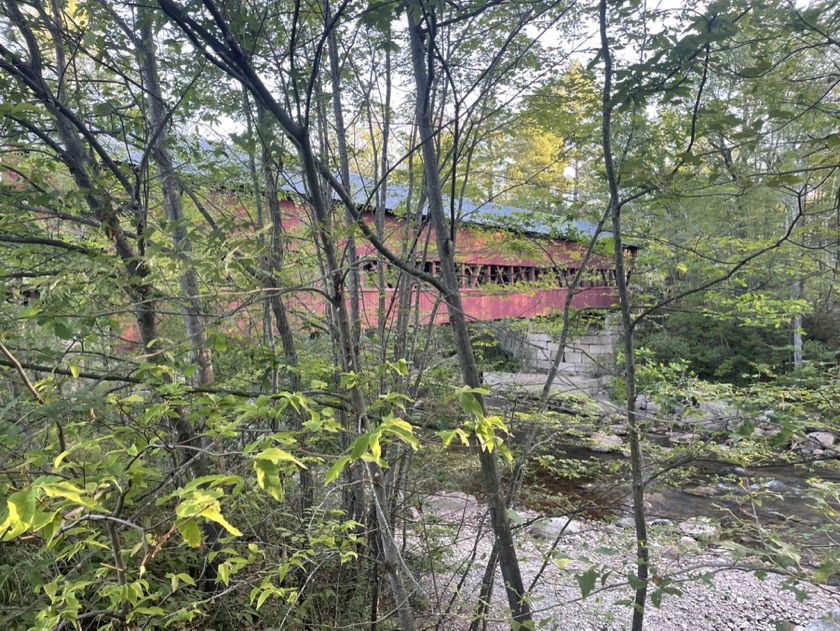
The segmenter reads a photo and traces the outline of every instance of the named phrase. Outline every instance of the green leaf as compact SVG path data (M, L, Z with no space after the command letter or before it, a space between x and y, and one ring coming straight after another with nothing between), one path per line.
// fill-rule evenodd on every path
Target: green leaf
M102 510L101 505L92 498L82 495L86 492L68 481L52 481L55 479L46 479L38 485L48 497L58 497L63 498L79 506L83 506L92 510Z
M177 525L178 529L185 542L191 547L199 547L201 544L202 538L200 530L194 519L191 518Z
M591 594L597 582L598 574L594 566L591 566L586 572L576 575L575 578L581 590L582 598L585 599Z
M325 486L336 480L341 474L351 460L351 456L342 456L336 460L336 462L332 465L327 473L325 480Z
M306 469L305 465L291 454L283 450L276 448L268 448L256 456L257 459L270 461L275 464L279 464L281 462L290 462L301 468Z
M56 320L53 324L53 330L56 336L60 339L64 340L68 340L73 338L73 333L71 329L64 323Z
M35 492L30 488L12 494L7 500L8 515L2 525L0 525L0 531L3 535L2 541L8 541L27 531L31 525L35 517Z
M222 563L217 567L218 574L218 578L227 586L229 585L230 577L230 565L227 563Z
M276 464L270 460L256 459L254 462L254 467L257 477L257 482L260 488L264 490L275 499L279 502L282 502L284 497L284 490L280 478L280 473Z
M221 494L221 490L213 490L217 493L211 493L208 491L198 490L189 494L176 508L176 515L180 518L184 519L192 517L199 517L219 524L231 534L235 536L241 536L241 532L227 521L221 512L221 507L217 498Z
M380 439L381 435L378 431L371 434L369 448L370 446L370 452L375 462L379 463L381 461L382 447L381 449Z
M73 378L77 379L79 378L80 370L78 365L72 364L69 367L69 369Z
M264 589L260 594L257 600L256 609L259 610L266 600L273 595L274 591L273 589Z
M480 402L473 392L466 391L459 394L459 402L464 412L479 420L483 419L484 415L484 412Z
M657 589L651 593L650 598L652 603L655 608L660 609L661 607L663 593L662 590Z
M380 427L380 431L393 435L416 450L420 448L420 444L413 432L413 427L405 420L394 417L389 417L384 421Z
M350 454L351 459L356 460L362 457L362 456L367 450L370 444L371 438L371 434L363 434L355 440Z

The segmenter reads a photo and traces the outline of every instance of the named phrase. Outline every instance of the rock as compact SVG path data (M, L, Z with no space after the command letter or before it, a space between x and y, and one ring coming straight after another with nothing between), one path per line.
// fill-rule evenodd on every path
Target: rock
M583 524L579 521L566 517L552 517L540 521L533 525L529 530L530 534L536 538L551 539L553 540L559 536L578 533L583 530Z
M818 443L823 447L830 447L834 445L837 438L832 434L828 432L813 432L808 434L811 439Z
M633 517L627 516L629 517L624 517L619 520L616 524L619 528L624 529L631 529L635 527L635 521Z
M673 522L669 519L663 518L655 518L650 523L651 526L670 526Z
M780 492L785 490L786 486L784 483L778 480L772 480L768 482L767 487L768 490L774 492Z
M697 433L685 433L681 434L677 434L669 436L669 442L673 444L689 444L697 442L702 439L701 435Z
M682 522L678 525L683 534L688 536L708 539L716 537L717 532L717 528L708 517L694 517Z
M648 493L646 499L650 506L662 507L667 503L667 499L663 493L658 491L656 492Z
M665 547L661 549L660 554L662 557L673 560L680 558L680 550L675 546L671 545Z
M621 448L623 443L621 438L614 434L609 435L601 433L596 433L591 438L592 443L591 450L598 452L608 452L617 450Z
M840 631L840 606L827 612L820 618L810 622L804 627L806 631Z
M680 540L680 545L687 548L694 548L698 547L698 542L694 538L687 536L683 536Z
M684 489L684 492L691 495L703 497L712 497L717 495L717 490L714 488L706 486L698 486Z
M707 401L699 404L697 410L702 415L714 418L722 418L731 417L736 415L736 410L731 405L724 401Z
M466 518L475 516L478 511L478 500L473 496L465 493L457 492L442 492L428 496L422 500L422 510L425 515L433 515L445 521L462 521Z
M628 431L626 425L622 424L615 424L610 426L610 430L614 435L619 436L623 436L627 435Z
M648 400L645 394L640 394L636 396L635 402L635 406L636 410L646 410L647 408Z

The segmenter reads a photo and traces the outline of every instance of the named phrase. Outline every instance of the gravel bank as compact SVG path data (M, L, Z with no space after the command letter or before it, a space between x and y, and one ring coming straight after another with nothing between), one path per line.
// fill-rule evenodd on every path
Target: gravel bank
M813 623L834 609L840 608L840 592L834 588L819 588L803 583L796 587L809 597L801 603L793 592L783 587L784 577L769 574L763 581L750 572L735 567L725 546L708 541L705 523L684 524L682 533L673 527L653 527L650 532L652 565L657 575L682 591L682 595L664 594L659 608L648 604L645 629L652 631L690 630L695 631L804 631L822 631L834 628ZM635 562L632 528L573 519L566 527L553 551L556 535L566 524L566 518L542 519L536 513L520 512L516 538L524 580L528 586L540 572L546 558L550 558L533 590L535 616L540 622L539 629L617 631L630 628L632 588L626 582ZM420 584L430 602L452 602L451 612L443 616L440 628L456 631L469 627L470 607L475 601L486 561L493 546L488 524L473 497L451 492L429 499L419 516L418 526L407 542L406 554L415 559L437 559L437 571L425 575ZM498 571L487 630L510 629L504 615L506 603L500 575ZM587 571L596 575L594 588L587 598L582 600L579 582Z

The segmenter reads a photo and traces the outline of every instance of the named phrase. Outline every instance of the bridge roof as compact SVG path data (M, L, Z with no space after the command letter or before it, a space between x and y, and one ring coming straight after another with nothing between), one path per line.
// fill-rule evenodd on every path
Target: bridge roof
M489 201L480 203L469 199L463 199L456 207L460 220L477 225L505 229L548 237L564 236L574 238L590 238L595 235L596 226L586 221L553 216L541 211L532 211ZM350 174L350 187L353 200L359 207L374 207L376 203L376 182L355 174ZM388 212L404 210L410 194L410 186L388 182L385 204ZM306 197L302 180L299 176L287 181L283 188L287 192ZM446 195L443 201L448 208L451 200ZM339 201L337 194L333 193L333 200Z
M464 198L455 208L461 221L481 226L499 228L546 237L589 238L595 236L596 226L588 221L557 216L541 211L529 210L501 204L492 201L478 202ZM183 144L176 149L182 155L177 168L192 176L198 175L204 168L215 167L244 174L250 170L247 154L231 144L213 142L204 138L198 138L197 145ZM356 174L350 174L350 185L353 201L361 207L375 207L377 182ZM410 196L410 186L389 182L387 187L386 210L392 213L404 211ZM301 174L285 175L281 188L286 193L307 197ZM137 148L119 147L113 140L114 150L125 153L129 162L138 164L144 156ZM452 200L446 195L443 201L448 208ZM339 201L337 194L332 192L334 201ZM603 230L602 235L610 234L609 230Z

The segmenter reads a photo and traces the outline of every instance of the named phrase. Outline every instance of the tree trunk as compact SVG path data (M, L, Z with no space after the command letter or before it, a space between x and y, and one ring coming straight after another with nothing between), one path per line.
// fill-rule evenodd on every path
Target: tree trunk
M332 92L333 113L335 117L336 136L338 148L340 171L342 183L352 197L353 193L350 180L349 161L341 98L340 71L336 31L335 26L330 24L331 20L329 0L324 0L325 27L329 29L327 40L330 65L330 77ZM360 309L360 274L357 257L355 242L351 232L348 237L346 250L348 261L349 294L352 341L353 352L358 356L360 350L361 332ZM346 225L350 228L354 224L353 209L346 209L345 218Z
M353 346L352 328L344 294L344 273L340 266L334 240L329 227L329 208L322 190L318 167L308 136L303 130L296 139L300 150L300 154L316 220L316 229L322 246L329 275L328 282L332 285L328 288L338 330L343 370L360 374L359 358ZM395 600L401 627L404 631L414 631L415 624L402 572L404 565L399 557L399 552L388 524L386 509L376 495L377 486L381 483L382 470L377 466L371 465L364 468L369 472L370 482L373 486L378 520L376 526L380 540L385 572ZM350 389L351 402L361 433L370 431L364 395L357 385Z
M449 320L464 383L468 386L476 388L482 385L462 307L459 285L455 269L454 258L442 195L430 108L432 78L426 64L426 46L432 46L418 16L409 11L409 33L411 45L412 63L417 91L416 98L416 120L420 134L425 182L432 225L435 230ZM516 623L530 623L532 617L527 601L499 477L495 452L479 449L479 455L484 485L509 604ZM476 395L482 410L486 409L482 395Z
M181 309L190 344L192 362L198 369L194 382L200 386L212 384L214 380L212 353L207 345L207 332L199 293L198 278L191 259L192 247L188 234L181 202L181 189L168 145L168 115L161 91L155 45L150 13L141 19L142 67L145 88L149 98L148 109L152 147L152 157L155 164L163 195L163 204L171 226L174 255L182 261L183 269L179 279L181 294Z
M612 109L611 96L613 73L611 52L607 35L607 0L599 0L599 16L601 55L604 61L604 84L602 98L602 141L605 167L609 189L609 209L613 228L616 280L619 297L624 341L625 367L625 381L627 394L626 407L631 458L631 466L633 509L636 534L637 575L638 583L635 596L631 631L642 631L644 619L649 569L649 557L644 506L644 482L642 464L641 439L635 405L636 393L633 328L622 237L621 210L618 187L618 181L612 151Z

